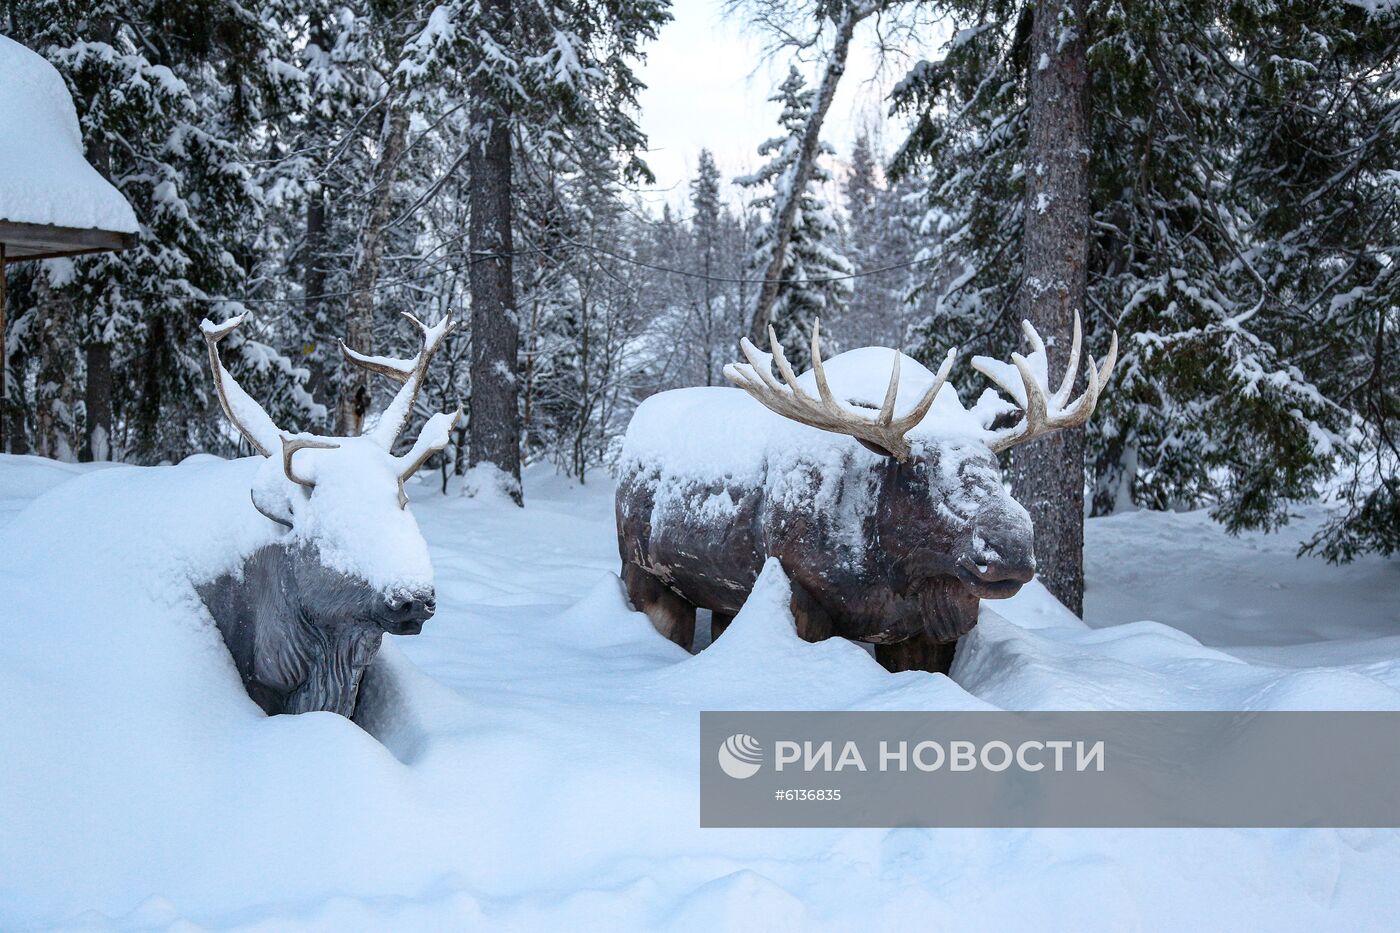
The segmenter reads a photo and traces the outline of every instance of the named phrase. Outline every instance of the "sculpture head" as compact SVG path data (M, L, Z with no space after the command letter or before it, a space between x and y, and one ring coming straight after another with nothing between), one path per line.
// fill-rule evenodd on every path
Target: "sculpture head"
M253 508L285 529L276 546L287 552L288 597L303 624L328 631L355 628L374 634L417 634L436 609L428 548L409 509L404 484L432 454L444 448L461 412L433 414L408 452L395 456L391 449L411 418L430 361L453 325L450 315L431 328L405 315L422 332L422 349L408 360L364 356L342 345L347 361L392 378L402 386L370 431L352 438L288 433L277 427L264 408L248 395L221 364L218 343L245 321L242 315L217 326L206 320L201 324L223 412L254 449L265 458L250 491Z
M1081 357L1081 326L1076 314L1067 370L1058 390L1049 390L1046 347L1029 321L1022 326L1032 351L1027 357L1013 352L1011 364L976 356L972 363L1011 399L1010 404L993 397L974 414L953 405L959 419L926 419L952 368L957 350L950 350L918 402L904 414L895 415L904 355L896 351L882 397L878 381L866 388L875 348L842 354L842 399L832 390L821 354L819 322L812 330L812 372L796 376L770 327L771 354L763 354L746 339L740 345L749 363L728 365L724 375L772 411L808 426L850 436L883 459L872 487L878 490L872 540L880 573L898 592L920 604L924 633L940 641L957 638L975 625L977 600L1013 597L1034 575L1033 527L1025 509L1006 491L996 455L1014 446L1088 421L1117 359L1116 333L1102 367L1089 360L1085 391L1075 400L1071 396ZM782 382L771 373L775 364Z

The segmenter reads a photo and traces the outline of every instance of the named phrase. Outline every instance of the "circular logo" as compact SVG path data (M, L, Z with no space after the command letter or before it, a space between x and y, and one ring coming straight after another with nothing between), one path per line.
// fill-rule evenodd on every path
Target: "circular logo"
M721 768L728 777L738 779L746 779L757 773L761 768L763 756L761 744L753 737L746 734L735 734L727 738L721 745L718 752L718 760Z

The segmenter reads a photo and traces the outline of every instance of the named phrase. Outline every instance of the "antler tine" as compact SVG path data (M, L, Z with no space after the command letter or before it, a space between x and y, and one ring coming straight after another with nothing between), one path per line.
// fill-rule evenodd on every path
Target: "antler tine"
M893 414L898 392L901 358L897 352L883 404L874 419L867 418L835 397L827 378L821 353L819 322L814 322L811 345L813 373L819 398L805 391L791 367L773 329L769 328L771 363L777 367L786 385L781 385L772 375L769 362L761 359L759 352L745 337L739 346L750 364L746 367L735 365L726 366L724 372L727 378L775 413L811 427L851 436L869 449L904 462L913 451L904 435L922 420L950 371L956 350L950 351L933 384L913 411L898 419Z
M1078 399L1066 404L1078 372L1082 345L1082 325L1077 312L1074 316L1073 339L1067 368L1059 389L1053 394L1047 394L1047 385L1033 373L1029 360L1019 353L1012 353L1012 360L1020 376L1024 395L1020 398L1013 387L984 360L974 360L973 366L1015 401L1022 404L1023 417L1018 426L991 439L988 444L994 452L1001 452L1017 445L1050 433L1084 424L1092 414L1112 372L1117 356L1117 334L1111 335L1110 348L1102 368L1089 356L1085 370L1087 388ZM1033 326L1025 321L1024 331L1035 352L1044 352L1044 346Z
M1013 385L1004 379L1001 374L989 368L981 358L974 357L972 361L972 368L984 376L1014 401L1024 406L1024 401L1021 397L1022 393L1018 393ZM1013 354L1013 359L1017 354ZM1025 379L1023 374L1023 384Z
M934 403L938 394L948 378L957 355L957 348L950 348L934 379L933 383L913 409L897 421L890 424L891 429L903 433L920 423ZM898 367L896 361L896 373Z
M271 456L273 439L280 435L281 431L262 407L247 394L222 364L218 348L219 343L242 324L247 318L246 312L217 325L207 319L201 322L200 328L206 342L210 364L221 409L230 422L259 454L265 457Z
M423 322L410 312L401 310L400 314L409 321L423 334L427 335L428 327ZM448 328L450 331L455 325L455 323L449 323Z
M791 367L782 344L778 341L773 326L769 325L767 329L770 341L770 352L785 382L795 395L802 399L807 397Z
M412 374L412 369L401 369L384 360L366 356L355 351L346 345L344 341L339 340L344 358L349 362L377 374L383 375L401 384L407 380Z
M1099 381L1100 391L1106 386L1116 364L1118 349L1118 340L1116 331L1112 333L1109 351L1099 372Z
M412 419L415 404L425 378L430 362L445 338L457 326L450 312L437 325L429 326L408 312L400 312L421 333L423 342L417 355L407 360L395 360L367 357L342 345L347 358L358 365L393 379L402 385L394 398L381 414L379 422L369 434L386 450L390 449Z
M1048 402L1044 388L1034 375L1027 358L1018 353L1012 353L1012 361L1021 377L1026 396L1024 409L1027 423L1031 425L1038 425L1047 423L1049 419Z
M398 500L400 508L405 508L409 500L403 485L431 456L445 448L450 442L450 432L463 416L463 409L460 403L452 414L440 413L429 419L414 446L410 451L398 459L403 468L398 474Z
M740 348L756 376L771 390L775 392L782 392L781 386L772 377L769 364L760 360L758 355L761 351L745 336L740 342Z
M1073 317L1073 335L1070 353L1060 387L1054 395L1053 400L1057 406L1062 406L1070 398L1079 364L1081 349L1082 330L1079 312L1075 311ZM1048 356L1047 358L1047 379L1048 377Z
M882 424L889 425L893 418L893 411L897 396L902 354L899 350L895 350L890 379L877 421Z
M840 411L839 403L834 399L827 381L820 350L820 318L814 319L811 340L811 352L814 376L820 397L824 404L835 411Z
M309 438L293 438L283 434L281 437L283 468L288 479L307 488L314 488L315 482L298 477L292 468L292 458L294 453L303 449L338 449L340 445Z

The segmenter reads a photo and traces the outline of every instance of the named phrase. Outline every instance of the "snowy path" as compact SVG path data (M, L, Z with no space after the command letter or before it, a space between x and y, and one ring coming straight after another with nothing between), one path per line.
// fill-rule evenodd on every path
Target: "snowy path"
M0 458L0 590L14 597L0 613L0 706L16 711L0 720L0 905L0 926L166 927L183 921L220 928L571 929L1025 929L1166 929L1384 928L1400 915L1400 834L1364 831L698 830L696 711L708 708L1400 708L1400 595L1394 563L1372 561L1341 569L1293 560L1289 537L1228 539L1199 516L1126 515L1090 524L1090 628L1068 618L1035 587L988 612L949 677L884 673L862 649L840 641L808 646L783 627L781 607L760 605L712 648L690 658L626 608L617 583L610 488L533 475L527 486L528 508L436 496L426 483L411 490L438 576L439 613L420 636L395 640L384 655L404 677L406 715L386 731L387 750L330 714L264 719L249 703L148 541L171 529L161 511L199 494L214 468L104 471L101 481L61 482L78 472L31 459ZM18 504L52 486L56 493L17 516ZM246 491L236 490L227 514L246 512ZM110 578L90 571L97 554L113 566Z

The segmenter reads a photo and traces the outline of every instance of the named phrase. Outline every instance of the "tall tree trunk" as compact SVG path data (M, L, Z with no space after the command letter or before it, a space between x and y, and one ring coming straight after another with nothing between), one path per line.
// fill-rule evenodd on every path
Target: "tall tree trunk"
M78 457L83 461L106 461L111 459L111 438L113 417L111 356L113 347L103 338L106 329L89 308L87 325L84 329L88 337L83 347L86 362L84 392L85 423ZM98 132L85 148L88 161L106 180L111 181L111 147L105 136ZM101 14L93 25L96 41L110 43L113 37L112 16Z
M848 0L837 15L833 45L827 56L823 75L804 129L797 157L785 186L776 193L770 221L773 228L773 253L760 285L754 310L750 318L749 338L760 346L767 345L766 332L784 273L787 249L793 232L798 207L819 152L821 130L844 70L854 29L869 9L858 9L856 3Z
M8 414L5 420L7 429L5 440L8 446L8 453L21 455L30 453L30 448L27 430L25 386L23 376L27 362L22 354L17 352L9 361L8 369L14 390L8 397Z
M112 393L111 344L93 341L85 344L86 377L84 395L86 422L80 459L84 461L106 461L112 459L111 442L113 416Z
M326 273L324 252L327 221L326 191L320 190L308 197L305 220L304 273L303 285L305 308L308 318L315 320L319 312L325 289Z
M1084 308L1089 210L1087 191L1088 145L1085 114L1087 75L1084 34L1084 0L1041 0L1035 6L1029 61L1029 131L1025 164L1026 194L1024 246L1023 314L1047 340L1058 365L1064 365L1071 340L1073 313ZM1012 450L1012 486L1017 499L1028 509L1035 528L1035 549L1039 578L1056 597L1077 615L1083 615L1084 431L1083 427L1062 431Z
M333 374L337 365L337 354L333 352L334 341L330 337L323 307L327 276L326 240L328 223L328 207L326 191L320 189L308 198L305 215L305 239L303 253L303 282L304 316L311 345L303 349L309 372L307 391L315 399L327 399L334 391Z
M470 215L469 224L472 362L471 368L470 466L493 464L507 478L507 492L521 505L518 393L518 355L519 325L513 287L512 250L512 157L508 110L496 99L482 63L477 63L478 78L472 82L471 137L468 162L470 177ZM508 35L512 14L509 0L482 0L481 7L487 30L498 36Z
M374 288L379 275L391 214L394 183L405 148L409 113L391 96L384 102L387 110L381 149L374 170L374 187L359 238L355 265L352 273L346 318L346 344L362 352L372 352L375 299ZM368 369L342 364L336 411L336 432L344 436L354 436L361 433L371 398Z
M5 245L0 241L0 453L5 451L5 434L8 428L9 413L8 370L8 353L6 335L6 308Z
M142 351L136 368L140 385L134 418L132 447L138 455L138 463L158 463L161 459L159 426L162 412L164 387L161 374L167 372L166 323L163 314L156 314L147 325Z

